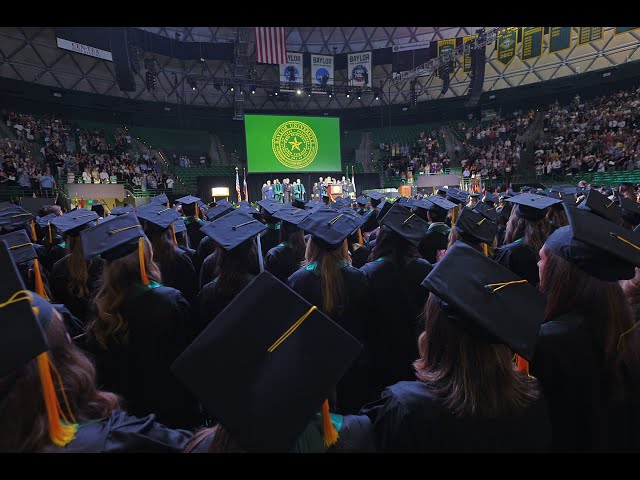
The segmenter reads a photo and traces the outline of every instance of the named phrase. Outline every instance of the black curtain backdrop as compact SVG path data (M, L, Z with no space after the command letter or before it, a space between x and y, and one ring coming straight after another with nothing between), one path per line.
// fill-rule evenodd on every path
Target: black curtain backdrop
M311 200L312 188L313 183L317 182L321 175L324 179L328 176L340 180L343 175L343 172L329 172L325 174L315 172L313 173L304 173L292 174L294 173L280 174L256 173L247 175L247 181L249 201L254 202L262 199L262 186L268 180L272 181L277 178L282 183L283 178L288 177L293 184L299 178L306 188L305 201ZM208 203L212 202L211 187L229 187L229 201L237 202L237 194L235 188L235 175L230 177L212 176L199 176L197 180L198 195L204 202ZM363 190L377 189L381 188L380 181L380 175L377 173L363 173L355 175L356 191L356 195L361 195ZM239 176L241 192L243 192L243 177ZM242 200L244 200L244 194L242 193Z

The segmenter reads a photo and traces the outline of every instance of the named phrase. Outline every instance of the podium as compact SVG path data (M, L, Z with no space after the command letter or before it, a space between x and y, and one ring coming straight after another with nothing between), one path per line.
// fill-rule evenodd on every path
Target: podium
M337 197L342 197L343 192L342 185L338 184L331 184L327 186L327 191L331 199L335 201Z
M407 197L412 197L411 186L409 185L400 185L402 186L398 187L398 192L400 196Z

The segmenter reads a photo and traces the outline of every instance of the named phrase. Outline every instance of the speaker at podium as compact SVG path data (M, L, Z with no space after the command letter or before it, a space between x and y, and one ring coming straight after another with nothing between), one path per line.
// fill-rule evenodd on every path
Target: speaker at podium
M411 185L402 185L398 187L398 192L400 196L407 197L412 197L411 189Z
M335 201L337 197L342 197L343 193L342 185L340 184L331 184L327 186L327 190L331 199Z

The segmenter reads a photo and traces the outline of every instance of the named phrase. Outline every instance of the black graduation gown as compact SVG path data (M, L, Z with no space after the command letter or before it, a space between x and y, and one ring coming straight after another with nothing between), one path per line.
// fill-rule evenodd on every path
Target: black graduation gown
M267 224L268 229L264 233L260 238L261 245L261 249L263 257L268 253L268 251L276 246L280 243L280 224Z
M217 247L215 241L208 236L205 236L197 246L196 254L193 260L193 264L197 274L199 275L201 271L202 266L207 257L215 251Z
M206 285L215 279L214 266L216 256L216 252L215 252L206 257L200 269L199 280L199 284L200 290Z
M614 402L607 395L612 389L608 382L611 375L607 370L603 361L604 353L596 349L595 331L590 320L575 314L566 314L540 326L539 340L534 358L530 365L530 372L538 378L544 390L549 409L553 432L553 451L607 451L640 451L640 393L639 374L635 371L635 378L625 372L624 379L626 394L620 401Z
M199 290L198 279L192 262L187 253L179 248L174 259L169 265L160 264L162 282L165 286L174 288L181 291L186 300L192 305Z
M203 221L192 216L184 218L190 245L199 245L201 240L205 237L205 234L200 231L201 227L205 225Z
M370 232L374 230L379 226L378 219L378 209L373 209L368 212L364 214L365 219L364 223L361 228L363 233Z
M368 263L361 268L367 275L373 294L374 310L376 314L369 318L366 325L365 340L375 374L371 401L377 399L384 388L402 380L415 380L415 374L412 365L419 355L417 346L418 332L421 331L419 317L424 307L428 292L420 284L432 269L432 265L422 258L404 259L403 265L395 265L394 259L383 257L375 261Z
M537 286L540 282L536 256L532 250L520 239L514 242L504 245L496 250L494 256L494 260L510 270L517 275L526 280L530 283Z
M70 255L68 255L55 263L52 270L50 278L51 291L55 301L64 304L74 316L78 317L85 325L88 321L93 298L98 289L103 269L104 261L99 257L94 257L87 266L89 275L88 279L89 295L84 298L80 298L74 295L71 291L69 281L69 263Z
M387 388L383 393L381 399L363 407L360 413L368 415L373 424L377 452L466 452L533 452L548 451L551 441L551 429L544 400L541 398L529 405L519 417L486 418L473 416L457 417L432 396L424 382L412 382L400 382Z
M193 249L185 246L179 246L179 248L185 252L194 265L194 269L195 268L196 250Z
M342 298L345 302L341 314L329 317L363 343L364 342L365 324L371 317L371 307L372 303L366 273L346 264L341 270L344 289ZM355 413L368 397L365 387L372 381L368 378L373 372L367 367L368 363L366 351L364 351L337 385L338 413ZM320 267L316 262L295 272L288 279L289 286L309 302L321 309L323 304L322 287L319 275Z
M432 264L436 263L436 257L438 250L447 250L450 229L446 224L438 222L430 225L423 239L419 244L418 249L421 256L430 263Z
M158 416L158 421L173 428L191 428L200 424L200 419L197 402L170 372L170 366L177 357L190 343L195 335L189 304L178 290L152 283L149 288L136 284L131 289L120 310L129 327L129 345L110 342L106 351L90 339L88 348L95 358L99 388L121 394L126 401L127 411L136 416L144 416L154 413Z
M53 452L76 453L124 453L134 452L167 453L178 453L182 452L193 435L190 431L185 430L171 429L157 422L155 414L140 418L129 415L125 412L116 410L108 417L95 421L84 422L78 430L75 439L63 448L54 448Z
M371 250L370 246L364 245L355 250L351 252L352 267L356 268L360 268L366 264L368 260Z
M293 250L284 243L281 243L275 247L271 248L264 257L264 269L283 282L286 283L290 275L297 271L300 267L301 260L296 259L293 254Z
M242 287L230 298L224 298L219 294L215 292L215 279L203 286L196 300L198 306L197 323L198 332L202 331L230 302L245 287L253 280L254 276L249 273L246 277L246 281ZM281 306L283 309L287 306Z

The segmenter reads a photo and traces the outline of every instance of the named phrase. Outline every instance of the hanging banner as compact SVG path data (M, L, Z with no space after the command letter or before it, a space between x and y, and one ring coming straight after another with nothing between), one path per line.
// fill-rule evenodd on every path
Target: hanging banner
M299 52L287 52L287 62L280 65L280 72L281 90L287 92L291 92L296 90L297 84L301 87L303 82L303 53Z
M371 72L372 56L372 52L368 51L367 52L351 53L348 54L348 65L349 85L352 86L364 88L368 87L371 88L372 84Z
M437 43L437 53L438 57L449 52L455 51L456 45L456 38L440 40ZM449 72L453 72L455 63L455 56L453 52L450 56L451 57L447 63L447 68Z
M615 33L613 34L617 35L634 30L640 27L615 27Z
M463 57L463 63L462 68L464 73L471 73L472 69L472 65L471 61L472 53L467 51L465 47ZM463 45L473 40L478 36L476 35L469 36L463 37Z
M326 87L334 85L334 57L332 56L311 54L311 66L312 88L312 92L325 93Z
M517 40L518 34L518 27L510 27L498 34L497 41L498 45L497 50L497 60L504 65L508 65L516 55Z
M431 41L421 41L423 42L418 42L402 44L393 46L392 51L395 53L414 50L419 49L426 49L430 48Z
M571 47L571 35L572 27L549 27L549 53L554 53L568 49Z
M579 27L578 44L580 45L585 44L602 39L603 37L603 27Z
M529 60L540 57L542 55L543 43L543 27L523 27L521 57L522 60Z

